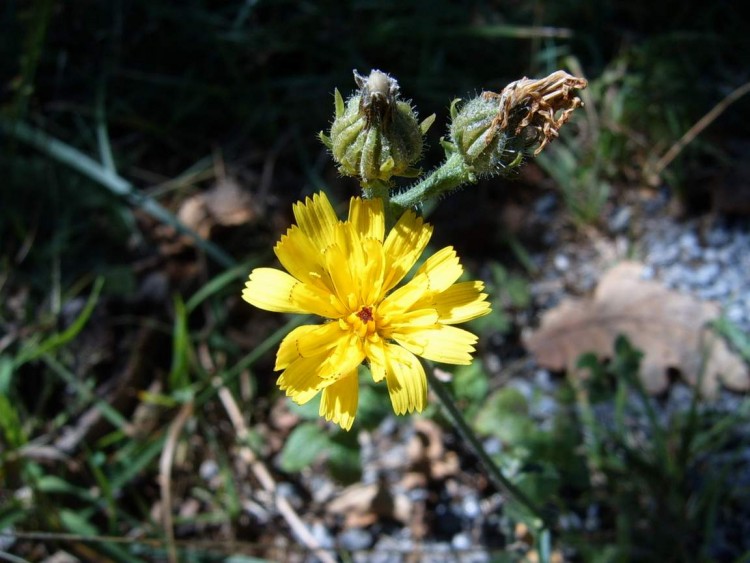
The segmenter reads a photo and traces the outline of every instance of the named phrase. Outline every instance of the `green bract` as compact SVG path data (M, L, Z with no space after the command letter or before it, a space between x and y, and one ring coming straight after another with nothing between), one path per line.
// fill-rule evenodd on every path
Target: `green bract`
M423 146L423 135L433 120L429 118L420 126L415 112L409 103L398 99L399 88L395 80L386 74L374 69L367 78L355 73L355 80L361 89L345 103L337 89L335 94L336 116L331 128L330 137L320 136L329 147L342 175L357 176L366 184L377 181L386 182L393 176L417 176L419 171L412 167L421 155Z

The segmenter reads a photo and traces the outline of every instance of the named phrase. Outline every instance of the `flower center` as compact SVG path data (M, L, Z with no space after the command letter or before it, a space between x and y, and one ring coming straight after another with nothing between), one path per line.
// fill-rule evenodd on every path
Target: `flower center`
M364 323L374 320L372 309L372 307L362 307L362 309L355 315Z
M378 332L376 313L374 306L362 306L358 311L351 313L339 321L341 328L345 330L349 330L355 333L361 338L366 338Z

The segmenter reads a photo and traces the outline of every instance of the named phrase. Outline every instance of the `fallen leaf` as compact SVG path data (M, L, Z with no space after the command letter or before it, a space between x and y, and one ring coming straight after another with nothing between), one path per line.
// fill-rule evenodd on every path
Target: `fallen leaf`
M405 522L409 519L411 512L411 503L406 495L398 492L394 497L390 492L386 483L382 479L380 482L368 484L357 483L346 488L326 506L327 513L344 518L344 528L360 528L368 526L378 521L381 517L392 518Z
M600 281L592 298L567 300L543 315L539 329L524 337L524 344L543 368L573 372L578 358L582 353L593 352L600 358L612 358L614 340L619 335L625 335L635 347L644 353L640 376L647 391L655 394L663 392L668 386L667 369L678 369L688 383L695 386L700 379L701 392L706 396L714 396L721 384L735 391L750 391L750 375L745 364L708 325L720 315L718 305L667 289L657 282L641 279L644 265L634 262L623 262L609 271Z
M258 215L251 194L230 178L222 178L213 187L205 192L199 193L185 200L182 204L177 215L181 222L205 238L210 238L211 229L217 225L227 227L237 226L253 221ZM185 243L192 243L192 239L185 238Z

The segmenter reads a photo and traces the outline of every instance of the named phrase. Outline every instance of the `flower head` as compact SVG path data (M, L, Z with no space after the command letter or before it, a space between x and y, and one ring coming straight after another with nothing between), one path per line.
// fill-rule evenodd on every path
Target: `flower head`
M407 211L386 236L383 203L380 199L365 200L352 197L347 220L339 221L325 194L320 193L293 206L296 222L275 246L275 253L287 272L271 268L258 268L252 271L241 296L255 307L275 312L315 314L328 320L322 324L299 326L281 342L274 369L282 372L276 383L296 402L302 405L321 392L320 415L348 430L354 421L358 402L358 367L365 360L375 382L386 381L394 411L398 414L423 410L426 402L427 384L424 368L417 356L434 361L455 364L469 364L478 337L453 325L487 314L491 310L481 281L457 282L463 271L453 247L444 248L425 261L408 283L399 285L423 252L432 234L432 227L411 211Z
M374 69L367 77L354 71L354 78L359 90L345 102L337 90L335 94L335 119L331 127L330 136L321 133L321 139L331 150L334 160L338 163L340 172L345 175L359 177L364 184L389 181L393 176L414 176L419 173L413 166L422 154L423 137L434 119L434 115L419 124L415 111L410 104L400 98L400 91L397 81L389 75Z
M560 128L569 120L574 110L583 105L581 99L573 95L575 90L586 88L587 81L562 71L557 71L542 79L523 78L508 85L500 93L484 92L457 110L455 101L452 107L451 140L479 176L490 176L519 164L524 154L532 151L535 157L553 140L558 137Z

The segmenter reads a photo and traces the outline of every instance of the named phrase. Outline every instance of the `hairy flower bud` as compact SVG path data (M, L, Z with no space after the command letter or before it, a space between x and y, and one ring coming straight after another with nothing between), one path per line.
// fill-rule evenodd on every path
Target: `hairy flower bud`
M366 77L354 71L354 79L360 89L345 103L337 89L335 95L336 115L328 138L321 133L321 139L330 148L342 174L359 177L365 184L377 181L387 182L392 176L415 176L419 172L411 167L418 159L422 152L424 134L435 117L428 118L420 125L417 121L416 114L410 104L399 99L399 86L395 79L378 70L374 70Z
M558 71L545 78L537 80L524 78L507 85L501 93L485 92L468 102L456 112L456 102L452 105L451 141L478 176L493 175L520 164L524 155L532 152L537 156L551 140L557 137L560 127L567 122L574 110L582 105L580 98L572 96L572 90L586 88L586 80L574 77L562 71Z

